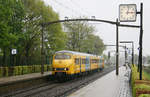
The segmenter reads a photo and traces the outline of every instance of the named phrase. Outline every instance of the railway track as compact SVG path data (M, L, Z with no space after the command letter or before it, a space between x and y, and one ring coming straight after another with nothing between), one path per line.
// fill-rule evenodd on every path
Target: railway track
M114 67L108 67L110 68L106 68L102 71L97 73L94 73L84 77L80 77L76 79L72 80L62 83L60 83L52 81L38 85L38 86L31 87L27 89L23 89L19 91L13 92L6 95L1 96L4 97L65 97L79 89L85 86L99 78L110 72L116 68Z

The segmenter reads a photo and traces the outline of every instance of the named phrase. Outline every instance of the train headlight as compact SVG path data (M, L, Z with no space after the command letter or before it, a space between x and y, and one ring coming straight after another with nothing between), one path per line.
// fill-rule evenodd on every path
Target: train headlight
M64 68L65 72L66 71L70 70L68 68Z
M53 68L53 71L56 71L56 68Z

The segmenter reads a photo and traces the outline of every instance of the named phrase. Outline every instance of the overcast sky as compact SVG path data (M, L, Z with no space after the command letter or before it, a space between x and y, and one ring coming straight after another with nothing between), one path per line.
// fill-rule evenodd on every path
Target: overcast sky
M144 20L144 24L143 45L143 54L146 55L150 55L150 47L149 43L150 39L150 35L149 31L150 27L150 4L150 0L109 0L44 0L46 4L52 6L53 9L58 13L59 13L60 19L64 19L65 15L66 16L70 18L75 18L85 16L89 18L91 18L91 16L95 16L96 18L101 19L116 21L116 18L118 18L119 12L119 4L135 4L137 5L137 9L139 12L140 8L140 3L143 2L144 8L144 17L143 15ZM99 35L103 40L105 44L116 44L116 26L104 23L92 23L94 22L90 23L95 26L96 26L97 31L95 34ZM119 31L119 40L121 41L123 40L134 41L135 45L135 52L138 53L137 47L138 49L139 45L139 37L140 29L134 28L121 28L120 26ZM137 22L131 23L127 23L130 24L139 25L139 14L137 17ZM111 47L106 48L109 50L115 50L115 48ZM131 47L130 43L126 46Z

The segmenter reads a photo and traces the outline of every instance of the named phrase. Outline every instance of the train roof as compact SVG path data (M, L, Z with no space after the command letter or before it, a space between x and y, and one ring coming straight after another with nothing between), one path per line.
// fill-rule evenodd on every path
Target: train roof
M70 53L76 55L88 56L92 56L95 57L93 56L97 57L101 57L102 59L102 56L99 56L91 54L84 53L73 51L65 50L61 50L63 51L57 51L56 54L59 53Z

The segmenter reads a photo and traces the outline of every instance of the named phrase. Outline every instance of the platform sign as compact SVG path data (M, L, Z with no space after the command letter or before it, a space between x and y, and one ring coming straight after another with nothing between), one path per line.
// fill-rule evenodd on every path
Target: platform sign
M120 4L119 9L119 18L120 22L135 22L136 21L136 17L137 13L136 14L137 11L136 4Z
M11 51L12 55L18 54L17 53L17 49L12 49Z

